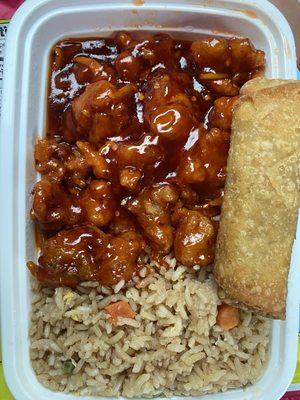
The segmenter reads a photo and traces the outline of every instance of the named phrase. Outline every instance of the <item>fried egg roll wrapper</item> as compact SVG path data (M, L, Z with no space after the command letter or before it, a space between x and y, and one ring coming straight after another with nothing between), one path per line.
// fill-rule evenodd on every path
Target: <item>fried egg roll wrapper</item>
M243 87L242 94L234 109L231 142L228 161L226 183L217 242L214 275L221 289L221 297L227 302L242 308L255 311L260 314L278 319L285 319L286 307L287 284L292 247L295 236L299 203L300 181L300 82L272 80L257 78Z

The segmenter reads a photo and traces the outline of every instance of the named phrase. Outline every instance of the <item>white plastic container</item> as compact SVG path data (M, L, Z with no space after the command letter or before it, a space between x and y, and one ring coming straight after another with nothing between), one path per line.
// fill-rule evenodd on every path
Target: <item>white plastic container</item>
M37 136L42 136L44 131L49 52L53 44L62 38L92 36L107 36L118 30L136 30L167 31L178 37L195 38L200 34L229 36L236 35L249 37L256 47L265 51L267 60L266 76L274 78L296 78L296 62L294 42L290 28L281 14L270 3L261 0L257 2L209 0L148 0L139 7L128 0L27 0L14 17L10 25L7 42L2 115L0 151L1 169L1 205L0 209L1 233L1 299L3 363L6 380L11 391L17 400L70 400L78 397L48 390L38 382L30 365L28 332L30 305L30 289L26 261L37 257L32 224L29 219L30 193L37 178L33 160L33 146ZM208 395L200 398L210 400L278 400L288 387L296 365L300 273L296 269L296 260L300 260L298 235L298 254L294 245L289 285L287 316L286 322L272 321L270 357L268 366L262 378L254 385L242 390L235 390L220 394Z

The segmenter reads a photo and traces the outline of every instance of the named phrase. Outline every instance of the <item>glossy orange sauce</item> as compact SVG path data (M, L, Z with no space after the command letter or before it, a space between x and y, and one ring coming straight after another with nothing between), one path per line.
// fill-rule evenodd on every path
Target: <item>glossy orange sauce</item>
M242 84L264 70L264 52L256 51L247 39L204 39L195 42L176 40L165 34L149 35L139 41L126 32L120 32L113 38L100 39L96 38L64 40L56 44L51 53L46 137L35 146L36 169L42 174L42 179L34 189L32 217L48 238L42 245L42 253L38 264L29 263L30 270L40 281L50 285L75 285L84 280L95 280L111 286L122 279L129 281L141 268L140 258L147 243L155 254L163 255L173 250L177 259L185 265L206 265L212 262L217 228L215 218L220 212L226 173L226 163L230 140L231 112Z

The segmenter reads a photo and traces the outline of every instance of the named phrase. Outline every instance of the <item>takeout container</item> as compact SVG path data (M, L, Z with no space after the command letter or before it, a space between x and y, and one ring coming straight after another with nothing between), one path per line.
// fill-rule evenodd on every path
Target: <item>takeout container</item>
M144 3L138 0L133 3L128 0L109 1L105 0L27 0L14 17L10 25L7 38L0 148L1 172L1 205L0 209L1 233L1 303L3 366L8 386L17 400L71 400L79 397L47 390L38 382L30 365L28 331L30 307L30 295L29 274L26 267L26 261L37 257L33 227L29 217L30 193L37 178L34 168L33 147L36 137L44 135L49 50L61 38L111 35L114 31L123 30L165 31L182 38L196 38L200 35L245 36L250 38L256 47L265 51L267 62L266 76L274 78L296 78L296 61L293 37L287 22L275 7L265 1L254 2L233 0L148 0ZM202 400L252 400L256 399L277 400L286 390L292 377L296 363L297 345L300 269L296 270L296 264L300 259L300 229L298 229L298 246L294 246L288 292L287 318L286 322L272 321L272 328L269 361L265 373L257 383L242 390L230 390L225 393L202 396Z

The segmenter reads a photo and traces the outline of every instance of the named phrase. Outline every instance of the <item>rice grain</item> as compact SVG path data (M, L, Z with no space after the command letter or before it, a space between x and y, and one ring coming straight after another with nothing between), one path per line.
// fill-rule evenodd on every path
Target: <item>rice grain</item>
M140 272L153 271L135 285L130 287L121 281L111 289L94 282L84 282L75 289L62 287L55 289L41 287L37 282L32 281L32 310L30 331L30 355L33 368L40 382L52 390L74 393L78 395L142 397L206 394L244 386L255 382L263 372L268 358L269 328L268 320L248 312L240 312L241 324L229 332L216 325L217 308L220 303L217 288L209 269L202 268L198 271L178 265L171 254L164 259L169 265L168 269L160 266L147 255L145 259L147 263ZM111 325L107 319L105 308L109 303L125 299L136 313L135 319L119 317L116 325ZM74 368L70 374L64 373L63 366L67 360L72 361Z

